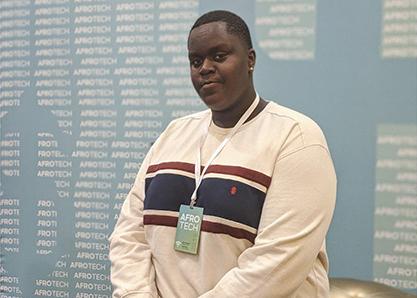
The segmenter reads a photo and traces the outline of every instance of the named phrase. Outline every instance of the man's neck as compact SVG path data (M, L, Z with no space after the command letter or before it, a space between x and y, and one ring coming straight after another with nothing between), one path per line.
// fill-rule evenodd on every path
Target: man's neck
M212 119L215 125L224 128L230 128L234 127L241 117L249 107L252 103L256 96L256 92L255 94L254 90L248 100L244 100L243 102L239 101L236 105L226 110L222 111L212 111ZM249 117L246 121L247 122L255 117L263 110L267 103L267 102L261 99L254 111Z

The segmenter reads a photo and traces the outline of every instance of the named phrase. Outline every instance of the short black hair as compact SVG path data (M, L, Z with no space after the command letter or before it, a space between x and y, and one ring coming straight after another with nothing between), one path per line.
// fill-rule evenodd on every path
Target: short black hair
M229 11L221 10L215 10L206 13L202 15L196 20L191 29L190 32L194 29L202 25L214 22L226 22L226 29L228 33L233 34L240 38L248 47L249 49L253 47L250 34L249 29L247 25L243 19L237 15Z

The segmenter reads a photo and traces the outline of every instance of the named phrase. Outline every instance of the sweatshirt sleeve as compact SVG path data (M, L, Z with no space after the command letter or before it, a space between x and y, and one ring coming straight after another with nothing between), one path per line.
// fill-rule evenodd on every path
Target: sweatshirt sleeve
M336 191L336 176L328 150L323 145L308 145L276 161L271 183L267 193L257 234L254 245L243 252L238 259L237 266L228 271L214 288L201 296L201 298L218 297L281 297L286 298L293 297L297 290L306 279L313 267L324 241L334 210Z
M155 284L155 271L151 259L151 253L150 248L145 238L145 234L143 222L143 206L145 182L145 177L151 153L150 151L141 166L133 186L127 196L124 202L115 228L110 238L110 243L109 258L111 262L111 280L113 287L113 298L154 298L158 297L157 290Z

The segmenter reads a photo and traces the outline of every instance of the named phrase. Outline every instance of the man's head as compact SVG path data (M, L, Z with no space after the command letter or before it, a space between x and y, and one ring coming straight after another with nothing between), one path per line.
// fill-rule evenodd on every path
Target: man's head
M195 23L190 32L188 40L188 47L191 79L195 89L201 98L212 111L223 111L233 109L243 109L247 107L249 101L253 100L255 92L252 79L252 75L256 59L254 50L253 50L248 27L242 19L233 13L225 11L214 11L201 16Z
M247 25L242 18L235 14L231 12L222 10L215 10L204 14L197 19L191 28L190 33L194 29L202 25L214 22L224 22L226 25L227 32L231 34L235 35L247 45L248 49L253 48L251 39L250 32Z

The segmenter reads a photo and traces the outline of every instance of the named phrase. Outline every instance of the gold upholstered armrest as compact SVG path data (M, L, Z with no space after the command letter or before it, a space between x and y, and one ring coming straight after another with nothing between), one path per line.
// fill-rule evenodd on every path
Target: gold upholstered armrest
M331 298L413 298L417 297L417 296L412 294L406 293L398 289L389 286L374 282L370 281L365 281L346 278L330 278L330 284Z

